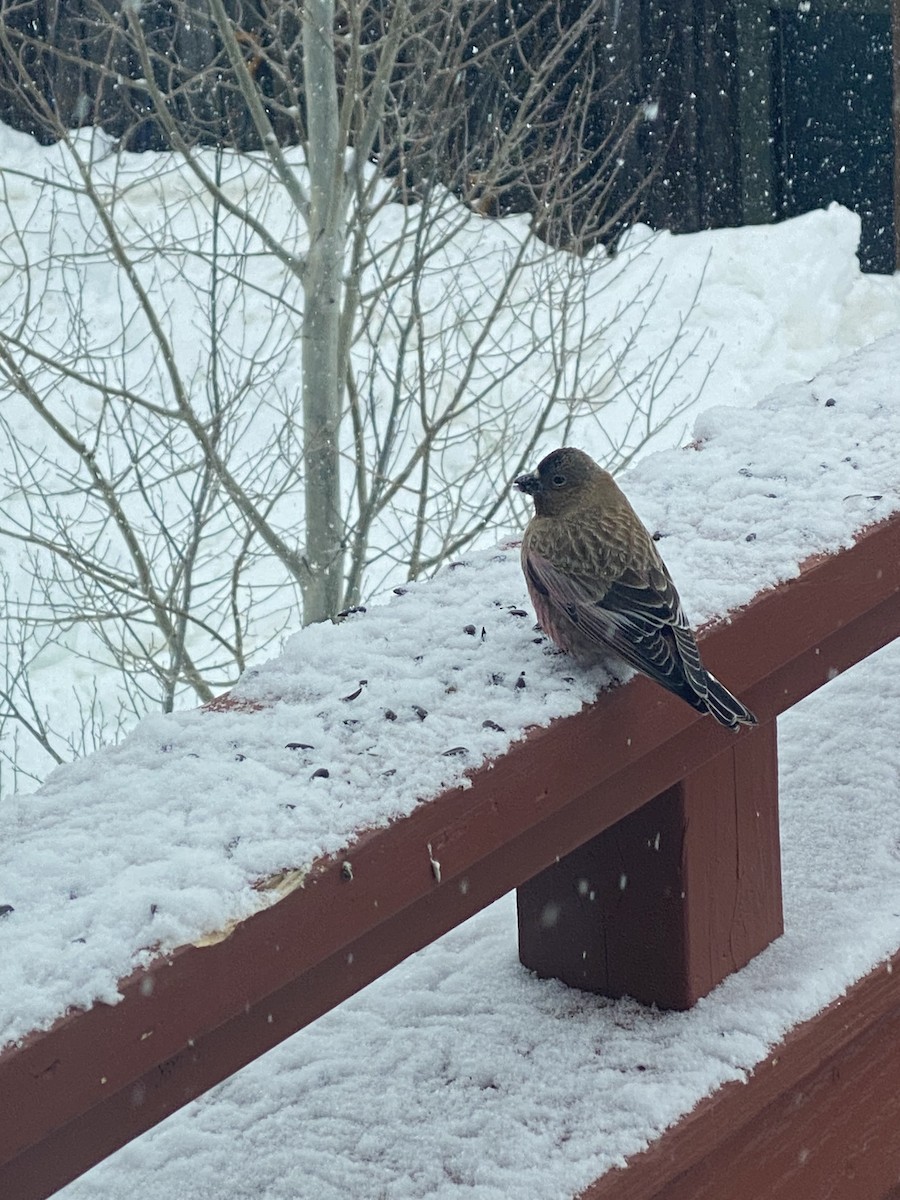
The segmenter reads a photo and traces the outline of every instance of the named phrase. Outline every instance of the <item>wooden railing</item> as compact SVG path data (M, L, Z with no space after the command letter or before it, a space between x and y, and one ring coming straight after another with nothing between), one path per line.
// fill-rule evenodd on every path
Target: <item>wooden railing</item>
M807 563L798 578L766 593L701 637L704 660L760 716L759 728L735 736L640 677L605 694L581 713L536 730L495 763L472 774L471 787L448 792L385 829L362 834L350 853L318 862L302 880L278 880L284 896L212 944L183 947L122 982L123 1002L70 1015L0 1056L0 1195L7 1200L39 1200L508 891L518 887L521 961L578 987L684 1009L781 933L775 718L807 694L900 634L900 522L900 515L861 534L852 549ZM887 1196L889 1191L781 1191L764 1171L779 1173L777 1154L759 1155L763 1116L777 1114L779 1154L793 1152L791 1120L817 1121L854 1108L855 1089L870 1088L882 1099L879 1181L900 1174L899 1037L890 1052L872 1030L900 1022L900 972L858 985L859 1009L823 1014L818 1031L796 1030L779 1053L782 1069L721 1090L624 1170L605 1176L584 1194L592 1200L721 1196L711 1170L729 1163L730 1196ZM854 1069L792 1108L788 1096L843 1054Z

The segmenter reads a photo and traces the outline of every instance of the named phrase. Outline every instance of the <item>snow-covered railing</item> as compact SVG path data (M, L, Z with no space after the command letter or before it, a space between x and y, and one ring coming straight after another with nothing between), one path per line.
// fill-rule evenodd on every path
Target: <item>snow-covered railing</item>
M284 810L291 794L325 826L348 797L375 779L374 805L426 754L438 774L413 789L435 799L399 810L393 798L355 836L333 833L311 865L268 875L217 932L133 954L136 970L118 982L119 1002L95 1002L56 1019L30 996L28 1012L5 1014L17 1040L0 1055L0 1195L26 1200L43 1197L508 891L518 887L521 960L529 967L577 986L675 1008L691 1005L781 932L775 717L837 674L900 634L900 522L885 488L864 497L848 488L851 479L868 493L897 439L836 386L746 413L708 419L702 450L663 456L644 471L674 503L653 502L667 559L685 594L690 581L667 547L687 530L706 558L724 546L710 572L721 592L687 605L697 614L735 610L700 636L704 660L757 714L760 726L737 737L640 677L580 705L596 685L534 643L529 619L508 590L517 570L512 553L446 572L442 579L338 629L306 630L293 652L247 683L218 711L150 724L137 751L113 750L99 760L106 775L138 761L143 775L128 774L127 789L145 788L153 829L155 788L195 787L191 772L206 750L230 747L228 771L209 785L222 796L222 839L230 828L224 793L258 777ZM674 1160L664 1153L601 1180L587 1195L648 1196L735 1136L694 1115ZM871 1031L897 999L896 988L869 988L859 1021L834 1021L827 1047L864 1045L885 1058ZM49 785L44 802L63 814L88 801L102 776L85 766ZM740 1095L748 1123L783 1096L770 1077L754 1077ZM876 461L843 453L866 417ZM484 739L509 737L517 718L529 728L521 739L493 754ZM270 751L277 742L292 765L276 780ZM21 900L1 926L4 936L30 914ZM51 952L39 970L57 983L62 971ZM556 718L540 727L533 692ZM717 500L717 487L741 501L731 513ZM754 423L770 440L752 454ZM426 638L409 614L429 612ZM266 864L263 837L248 862ZM38 835L52 840L50 822L37 821ZM812 1037L796 1060L809 1067ZM797 570L797 546L814 551ZM351 669L359 680L349 691L341 680ZM244 840L228 838L228 862ZM465 691L468 677L482 679L481 690ZM766 571L785 582L767 587Z

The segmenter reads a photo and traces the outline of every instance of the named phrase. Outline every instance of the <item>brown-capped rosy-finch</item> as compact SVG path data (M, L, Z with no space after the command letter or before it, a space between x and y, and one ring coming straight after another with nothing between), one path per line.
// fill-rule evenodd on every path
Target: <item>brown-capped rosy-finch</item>
M534 473L517 477L515 485L534 500L535 511L522 540L522 565L541 628L559 647L585 662L603 662L614 655L730 728L757 724L754 715L705 669L675 587L652 538L609 473L579 449L565 447L546 455Z

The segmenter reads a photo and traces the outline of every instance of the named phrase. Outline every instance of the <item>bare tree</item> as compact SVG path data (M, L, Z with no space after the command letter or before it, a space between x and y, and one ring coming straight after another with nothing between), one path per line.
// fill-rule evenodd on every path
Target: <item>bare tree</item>
M693 398L675 387L681 364L697 350L676 327L664 353L644 351L640 336L660 284L631 251L611 260L600 244L623 210L607 201L641 110L627 110L604 138L589 138L582 100L603 70L604 5L590 0L568 26L541 27L545 51L535 62L525 44L556 6L547 2L526 24L499 20L496 4L410 0L335 8L332 0L174 7L173 33L161 42L136 2L116 13L88 0L81 8L102 61L89 65L97 95L74 107L84 117L128 64L134 123L150 121L171 152L138 157L97 129L77 129L32 77L43 50L0 1L0 40L8 86L21 89L56 148L1 172L11 236L0 242L0 426L9 449L0 468L0 537L17 551L31 597L14 608L0 718L27 732L51 759L71 751L46 720L29 665L51 643L115 672L125 712L211 699L293 623L331 618L386 584L428 573L487 531L513 530L507 483L548 440L567 440L590 425L608 432L612 470ZM256 148L238 153L213 143L220 118L240 127ZM491 110L472 116L472 78L496 107L489 138L469 136ZM524 194L530 214L493 226L485 214L510 211ZM623 87L610 72L610 96ZM580 85L562 87L572 69Z

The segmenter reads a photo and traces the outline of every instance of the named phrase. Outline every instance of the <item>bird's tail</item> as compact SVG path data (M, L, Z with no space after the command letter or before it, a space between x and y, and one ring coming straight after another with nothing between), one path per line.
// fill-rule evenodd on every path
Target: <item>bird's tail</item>
M757 718L711 674L707 672L707 693L705 697L707 711L721 723L737 731L741 725L753 726L757 724Z

